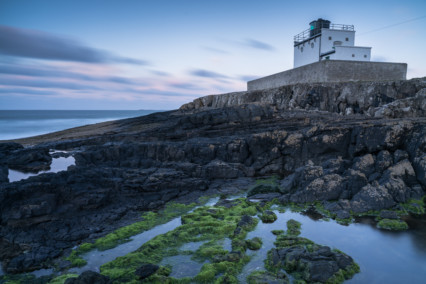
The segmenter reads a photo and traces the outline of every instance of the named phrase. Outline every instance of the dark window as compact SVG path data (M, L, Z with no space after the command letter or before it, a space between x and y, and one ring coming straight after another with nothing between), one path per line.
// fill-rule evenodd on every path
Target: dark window
M355 57L355 54L352 54L352 57Z
M347 41L349 41L349 38L347 37L344 39Z
M332 40L332 37L330 36L327 38L330 40Z
M311 43L311 48L314 48L314 43Z
M326 56L325 59L328 60L330 59L330 56Z
M303 52L303 47L301 47L301 52Z
M367 58L367 55L364 55L364 58Z

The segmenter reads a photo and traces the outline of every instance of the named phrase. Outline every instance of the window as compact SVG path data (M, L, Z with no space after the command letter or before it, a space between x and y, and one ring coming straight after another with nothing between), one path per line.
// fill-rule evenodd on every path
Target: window
M349 38L347 37L346 36L345 41L349 41Z
M303 47L301 47L301 52L303 52Z
M352 57L355 57L355 54L352 54Z
M311 43L311 48L314 48L314 43Z
M326 56L325 59L325 60L329 60L330 58L330 56Z
M332 37L330 36L327 38L330 40L332 40Z
M367 58L367 55L364 55L364 58Z

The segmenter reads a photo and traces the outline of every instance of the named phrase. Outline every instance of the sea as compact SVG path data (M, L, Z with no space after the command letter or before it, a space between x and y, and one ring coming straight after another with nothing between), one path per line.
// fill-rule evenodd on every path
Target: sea
M70 128L108 121L147 115L154 112L158 112L160 110L0 110L0 140L8 140L29 137L64 130Z

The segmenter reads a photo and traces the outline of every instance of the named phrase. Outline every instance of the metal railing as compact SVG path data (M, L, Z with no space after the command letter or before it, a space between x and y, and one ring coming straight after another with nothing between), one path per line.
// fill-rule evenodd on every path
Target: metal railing
M328 24L317 27L313 29L308 29L294 36L294 40L295 44L306 40L314 36L321 34L321 29L323 28L327 28L333 30L339 30L354 31L354 25L336 24Z

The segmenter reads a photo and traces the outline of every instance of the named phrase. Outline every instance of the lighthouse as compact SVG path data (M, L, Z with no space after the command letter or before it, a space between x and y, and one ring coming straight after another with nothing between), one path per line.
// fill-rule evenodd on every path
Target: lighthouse
M353 25L339 24L334 24L327 20L325 20L320 18L311 22L309 28L294 36L294 68L324 60L337 60L360 61L370 61L371 55L371 47L365 47L355 46L355 31Z
M294 68L292 69L270 75L253 80L247 82L247 91L254 91L280 87L293 84L312 83L328 83L356 81L406 80L407 71L407 63L371 62L371 47L367 47L355 46L355 31L353 25L339 24L334 24L327 20L320 18L311 22L308 29L294 36Z

